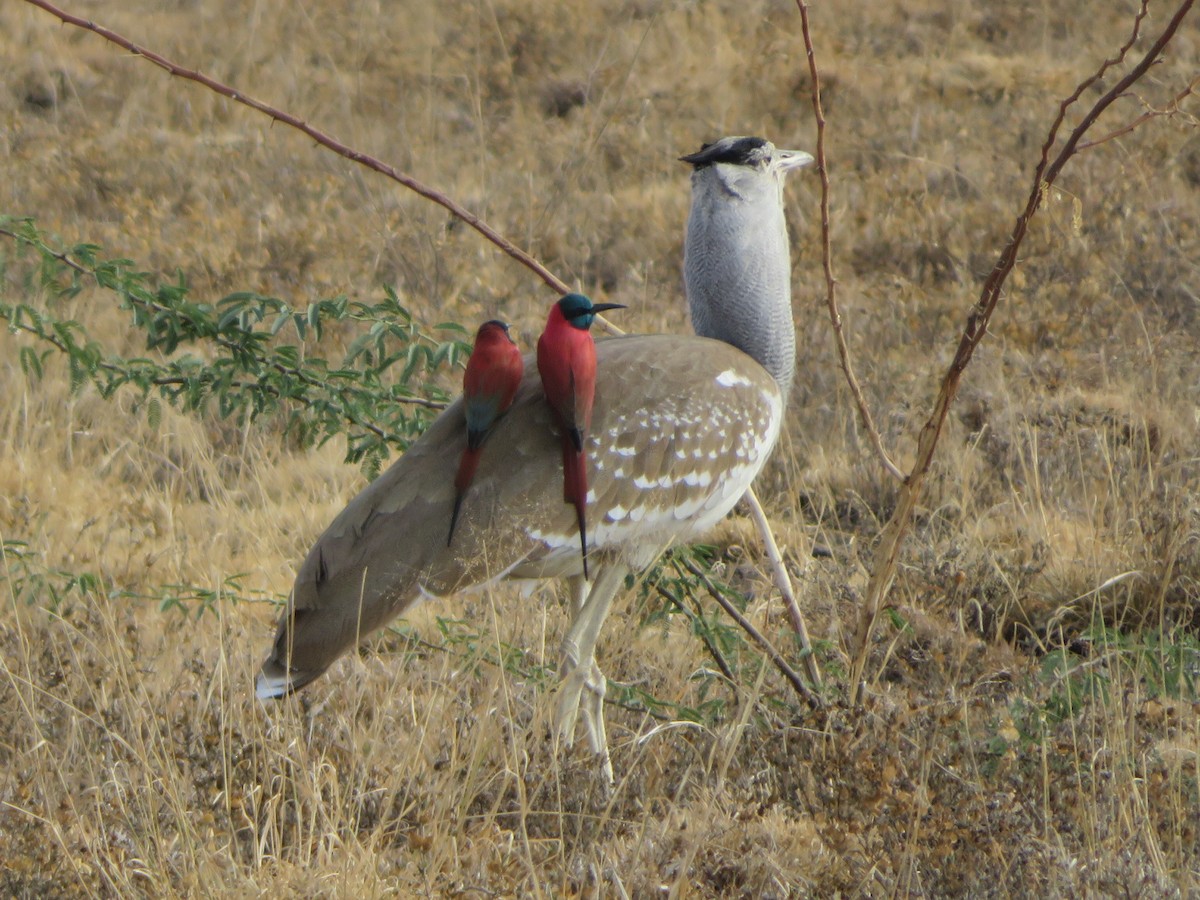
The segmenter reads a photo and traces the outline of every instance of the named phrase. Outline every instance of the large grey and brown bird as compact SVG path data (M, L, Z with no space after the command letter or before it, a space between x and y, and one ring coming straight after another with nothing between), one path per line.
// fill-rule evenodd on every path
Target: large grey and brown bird
M730 136L681 159L693 165L692 198L685 252L685 281L694 324L704 336L640 335L599 340L591 427L587 435L590 584L583 575L575 510L562 502L561 449L554 418L531 359L511 408L493 427L450 547L445 538L454 503L454 473L466 440L462 401L450 405L396 463L357 495L317 540L298 572L292 595L256 684L259 697L279 697L312 681L360 641L420 600L483 587L506 578L567 578L571 587L570 624L562 646L562 685L555 718L558 735L569 745L582 712L590 744L611 780L603 715L605 680L594 660L595 644L612 601L627 573L648 566L670 542L699 536L727 514L763 467L780 433L787 394L795 367L790 295L790 262L781 193L785 173L812 161L807 153L779 150L762 138Z

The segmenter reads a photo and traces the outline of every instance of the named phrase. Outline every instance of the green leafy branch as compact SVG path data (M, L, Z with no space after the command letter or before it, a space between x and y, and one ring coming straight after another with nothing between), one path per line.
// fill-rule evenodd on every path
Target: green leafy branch
M705 677L708 681L718 680L730 685L744 683L746 679L737 662L743 655L758 660L758 654L751 654L744 636L749 636L759 652L780 672L796 694L813 709L823 706L825 701L795 671L784 656L745 616L746 596L714 574L715 548L707 545L678 546L662 556L642 580L642 601L649 601L651 592L670 606L665 607L650 605L645 619L650 622L677 612L687 618L692 635L703 642L719 671L706 670ZM721 609L706 613L697 596L706 593ZM814 651L801 648L800 657ZM721 611L737 626L722 619ZM706 684L701 693L708 693Z
M440 338L423 331L390 288L376 304L340 298L322 299L297 310L281 299L250 292L232 293L213 304L193 301L183 280L158 284L129 260L103 258L99 246L83 243L64 250L51 244L31 219L0 218L0 234L15 243L30 297L42 292L56 299L71 299L91 285L115 297L156 357L125 358L102 348L79 322L28 303L0 301L0 316L12 331L34 336L40 344L22 346L19 360L28 378L41 379L48 356L65 355L73 392L90 382L104 399L127 387L138 392L153 425L162 413L159 398L188 412L202 412L215 405L218 415L243 423L271 413L285 414L285 431L305 447L345 434L347 461L360 463L373 476L391 447L404 448L424 430L432 410L443 409L449 396L434 380L439 370L456 365L470 351L462 327L449 322L435 326ZM309 350L320 343L334 322L359 330L338 365ZM283 340L285 330L295 335L295 343Z

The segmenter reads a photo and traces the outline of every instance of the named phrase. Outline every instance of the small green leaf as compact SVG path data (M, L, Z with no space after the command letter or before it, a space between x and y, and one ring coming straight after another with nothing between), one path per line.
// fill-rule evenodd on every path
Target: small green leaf
M20 349L20 360L23 371L26 377L32 380L41 380L43 376L43 369L41 359L33 347L25 346Z

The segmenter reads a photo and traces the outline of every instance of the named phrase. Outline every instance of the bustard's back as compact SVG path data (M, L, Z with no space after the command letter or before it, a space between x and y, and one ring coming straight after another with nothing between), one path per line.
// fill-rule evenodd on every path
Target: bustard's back
M259 681L259 695L272 696L307 683L352 646L426 595L443 596L509 576L532 578L583 573L574 510L562 501L561 450L532 358L526 357L526 373L511 409L494 427L460 514L452 546L445 543L453 503L455 470L466 441L461 400L445 411L395 464L357 495L321 536L299 570L293 591L294 630L286 616ZM588 446L589 460L590 553L624 558L634 570L648 564L668 542L701 532L725 516L763 465L779 434L783 402L773 379L755 362L727 344L688 336L646 335L597 341L598 374ZM292 676L286 677L285 661L290 653Z

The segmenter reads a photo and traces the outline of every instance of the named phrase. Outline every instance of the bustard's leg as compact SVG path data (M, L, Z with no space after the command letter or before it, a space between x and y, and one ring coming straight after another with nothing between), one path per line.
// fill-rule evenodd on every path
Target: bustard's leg
M559 699L557 722L560 737L569 748L573 744L575 716L582 712L592 752L604 757L604 769L611 782L611 766L608 760L606 733L603 714L603 702L606 692L606 681L594 658L594 647L600 628L595 625L595 633L590 642L592 649L590 667L581 656L581 644L588 642L582 632L585 628L583 612L590 595L588 582L580 576L567 578L570 595L570 624L562 645L561 674L563 678L562 693Z
M562 644L561 672L563 676L557 708L555 726L558 737L568 746L572 745L577 716L582 711L591 750L603 758L602 767L606 777L611 783L613 775L608 753L603 709L606 681L594 658L595 645L611 604L629 569L623 563L609 562L600 567L588 592L586 583L580 576L569 579L572 620Z

